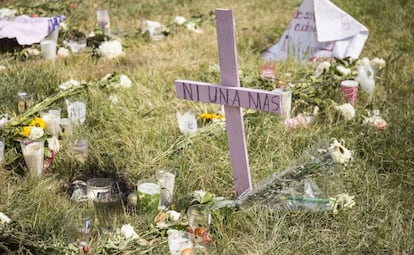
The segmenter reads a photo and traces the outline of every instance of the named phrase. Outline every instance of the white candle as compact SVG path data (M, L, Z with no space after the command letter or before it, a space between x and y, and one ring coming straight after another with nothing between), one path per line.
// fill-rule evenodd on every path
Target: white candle
M29 144L23 144L22 147L23 154L27 168L28 168L31 175L36 177L41 176L43 171L44 151L44 146L43 142L33 142Z

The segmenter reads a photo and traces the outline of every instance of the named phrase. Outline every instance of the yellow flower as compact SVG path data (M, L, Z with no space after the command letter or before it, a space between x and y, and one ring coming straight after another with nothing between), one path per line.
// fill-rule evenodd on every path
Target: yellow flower
M43 128L41 129L45 129L46 125L44 121L40 118L39 117L35 117L29 124L29 126L33 126Z
M21 131L21 135L25 137L29 137L30 136L31 128L30 126L26 126L24 127L23 127Z
M212 114L208 113L202 113L200 116L201 118L207 120L211 120L213 118Z
M208 113L202 113L201 115L200 113L200 118L206 120L211 121L209 120L218 119L223 119L224 117L224 116L220 114Z
M214 119L222 119L225 117L221 114L215 114L214 117Z

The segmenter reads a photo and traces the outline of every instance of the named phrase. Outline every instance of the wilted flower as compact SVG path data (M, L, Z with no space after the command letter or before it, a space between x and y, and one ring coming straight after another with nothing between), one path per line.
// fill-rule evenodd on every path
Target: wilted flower
M199 29L197 25L193 22L190 22L186 24L186 28L191 31L194 32L198 33L202 33L202 30Z
M183 25L186 21L185 17L180 16L176 16L174 22L179 25Z
M127 225L122 225L121 228L121 232L126 238L137 239L139 238L139 236L135 231L133 226L129 224L125 224Z
M148 32L152 40L156 40L155 41L163 39L165 37L164 33L167 29L167 27L159 22L147 20L144 20L142 23L141 27L142 33L144 33Z
M169 210L168 212L167 210L167 213L169 217L170 220L174 221L178 221L180 219L181 215L182 214L178 212L173 210Z
M352 153L346 148L342 145L335 139L334 139L330 146L329 148L328 146L328 152L329 152L333 162L342 164L348 162L352 157Z
M323 73L328 71L331 65L329 62L325 61L320 63L319 63L317 67L316 68L314 75L316 77L318 77L323 74Z
M350 120L354 118L355 114L355 110L353 106L351 104L347 103L339 106L336 106L336 109L339 110L346 120Z
M64 58L69 56L70 55L70 51L66 48L62 47L60 47L57 52L57 56L61 58Z
M27 48L27 53L31 56L36 56L40 55L40 51L37 49L31 48Z
M113 41L106 41L101 44L98 49L98 53L103 57L107 59L111 59L124 55L124 53L122 49L122 45L120 41L116 40L111 40Z
M305 127L314 123L315 119L315 117L311 115L308 116L303 114L300 114L293 118L287 119L286 119L284 123L288 128L293 129L297 128L299 126L303 126Z
M10 223L11 221L11 219L2 212L0 212L0 222L3 223Z
M28 137L32 140L36 140L40 138L44 135L44 131L43 128L34 126L33 126L31 127L30 128L30 133Z
M121 74L119 78L119 85L124 88L130 88L132 84L131 80L125 75L123 74Z
M377 128L378 129L385 129L387 126L387 122L380 116L379 115L379 110L374 110L372 114L369 113L367 118L365 118L364 122L363 120L363 124L368 124L373 126Z
M67 31L68 29L68 27L66 23L64 22L60 22L59 25L59 29L61 29L63 31Z
M351 69L349 68L347 68L341 65L340 65L336 67L336 70L343 76L347 76L351 74Z
M117 95L111 95L110 94L109 99L113 105L114 103L115 105L119 103L120 101Z
M340 210L342 210L348 208L353 208L355 204L354 197L347 194L339 194L334 197L329 199L329 204L334 214L338 214Z
M364 65L370 65L370 61L367 57L363 57L365 58L362 58L357 61L357 65L359 66Z
M371 67L376 70L380 70L384 68L386 64L384 59L380 58L376 58L378 57L375 58L370 61L370 63Z
M74 80L70 79L72 80L69 80L63 83L58 86L60 88L58 89L64 90L71 89L69 88L75 87L80 85L78 81Z

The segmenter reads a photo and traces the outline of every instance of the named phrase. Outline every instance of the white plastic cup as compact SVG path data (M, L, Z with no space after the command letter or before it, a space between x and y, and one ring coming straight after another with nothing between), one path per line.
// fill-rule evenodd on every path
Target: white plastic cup
M55 42L52 40L51 40L45 39L47 40L43 40L40 42L41 50L43 57L46 60L54 60L56 57L56 42Z

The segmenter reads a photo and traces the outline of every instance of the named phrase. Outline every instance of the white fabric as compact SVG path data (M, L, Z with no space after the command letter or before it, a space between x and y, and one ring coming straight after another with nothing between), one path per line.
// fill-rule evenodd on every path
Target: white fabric
M329 58L336 57L342 59L346 57L358 58L368 37L368 29L348 14L332 3L328 0L304 0L298 10L295 16L281 37L278 43L265 50L263 54L268 58L270 54L274 60L282 60L291 56L298 60L314 60L320 58Z

